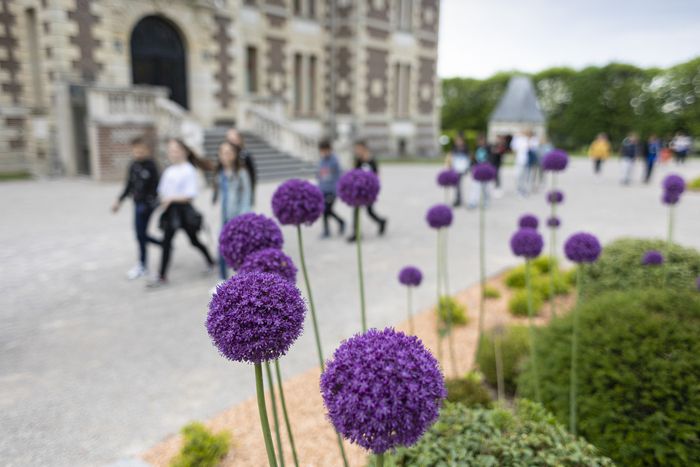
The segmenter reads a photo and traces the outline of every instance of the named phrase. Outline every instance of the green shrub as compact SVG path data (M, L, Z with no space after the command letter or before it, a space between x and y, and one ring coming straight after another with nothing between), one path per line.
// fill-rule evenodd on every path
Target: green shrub
M510 394L515 394L517 379L524 361L530 353L529 340L529 331L527 326L513 325L504 329L500 335L501 343L501 351L503 363L503 371L505 391ZM490 330L484 334L476 355L476 362L487 383L493 387L497 388L497 379L495 361L494 337L497 330Z
M700 191L700 177L698 177L689 182L687 186L689 190L694 191Z
M531 261L532 268L532 272L539 274L547 274L551 271L552 267L557 268L558 264L556 259L552 258L548 255L542 255Z
M579 320L578 397L578 432L621 465L630 466L656 465L675 466L700 465L700 338L700 294L689 291L649 289L606 293L588 300L578 307ZM537 355L542 401L564 424L569 418L569 390L572 313L554 320L537 334ZM518 391L527 398L535 395L528 362L519 377Z
M213 467L219 464L228 452L230 443L230 433L224 431L217 434L213 434L201 423L194 422L187 425L181 430L183 437L183 445L179 453L171 462L171 467Z
M482 407L490 407L492 400L489 390L484 385L484 377L480 373L474 372L470 372L465 377L446 380L446 386L448 394L447 400L451 402L458 403L471 407L481 406Z
M484 289L484 297L487 299L497 299L501 297L501 293L497 288L490 286L486 286Z
M621 239L608 244L604 249L598 261L586 267L583 282L584 294L596 295L606 290L623 290L653 287L661 287L664 282L664 275L667 274L666 286L677 290L694 288L696 279L700 273L700 252L694 249L672 244L669 252L666 254L666 242L661 240L637 239ZM640 261L647 250L657 250L663 252L665 257L665 264L660 267L643 266Z
M510 288L520 289L525 287L525 267L526 266L522 265L511 269L506 273L505 280L506 286Z
M517 290L510 299L508 305L509 311L516 316L528 316L528 295L527 290L523 289L524 290ZM533 287L532 296L533 316L538 316L543 305L543 298L540 292Z
M551 276L547 275L548 276L539 276L532 280L532 284L533 290L536 290L543 298L548 300L551 296L552 286ZM571 291L571 287L560 274L556 274L554 278L554 289L555 295L566 295Z
M577 284L577 269L578 268L574 267L563 272L562 275L564 282L573 288L576 288Z
M611 466L612 462L598 453L595 447L585 441L570 434L548 413L538 404L521 399L514 410L498 407L490 409L480 408L469 408L463 405L446 402L437 421L426 433L418 443L410 447L399 447L394 454L386 454L385 467L422 466L499 466L503 467L528 466L578 466L582 467Z
M448 322L448 317L451 318L451 322L453 326L460 326L468 324L467 309L466 305L458 302L451 296L444 296L440 298L439 316L441 323L446 325Z

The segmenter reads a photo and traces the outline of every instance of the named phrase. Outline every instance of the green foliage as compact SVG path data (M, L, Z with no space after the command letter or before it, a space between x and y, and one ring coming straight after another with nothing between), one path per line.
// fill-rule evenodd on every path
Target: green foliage
M503 371L505 391L509 394L515 394L517 382L523 363L530 351L529 340L529 331L527 326L513 325L501 330L491 330L483 334L476 356L476 362L486 381L493 387L497 387L497 377L496 372L494 339L497 332L501 332L500 337L501 352L503 363Z
M505 280L507 287L517 289L524 288L526 284L525 273L525 266L521 265L511 269L506 273Z
M471 407L487 407L491 406L492 400L490 392L484 385L484 376L477 372L471 372L462 378L455 378L446 380L446 386L448 394L447 400L454 403L459 403Z
M23 171L16 171L12 172L0 172L0 182L7 181L27 180L32 178L31 172Z
M458 302L451 296L444 296L440 298L439 317L441 323L447 325L449 321L448 318L451 318L451 324L454 326L462 326L468 324L467 309L466 305Z
M639 239L621 239L608 244L604 249L598 261L586 267L583 279L583 293L589 296L595 295L608 290L626 290L634 288L661 287L664 283L664 276L666 275L665 287L682 290L694 288L696 279L700 274L700 252L694 249L672 244L670 249L667 253L667 243L661 240ZM649 250L659 250L665 255L665 265L652 267L642 265L641 261L644 253Z
M627 289L620 292L609 292L590 298L577 308L579 318L578 403L578 432L621 465L630 466L662 465L667 466L700 465L700 338L700 294L692 291L652 289L640 290ZM562 423L566 423L569 415L569 381L572 323L573 313L554 320L537 334L537 354L542 400L547 409L552 411ZM519 379L518 390L525 398L535 395L527 361Z
M219 464L229 451L230 439L230 433L223 431L214 435L201 423L194 422L185 426L181 431L183 438L183 445L179 453L171 462L171 467L213 467Z
M497 299L501 297L501 293L497 288L490 286L486 286L484 289L484 297L488 299Z
M480 408L469 408L460 404L445 403L438 420L416 445L397 449L394 454L386 454L385 467L424 466L499 466L503 467L528 466L561 466L582 467L611 466L612 462L598 453L595 447L571 435L548 413L538 404L521 399L514 410L498 407L490 409Z
M548 255L542 255L531 261L533 273L540 274L549 274L552 268L558 268L558 263L556 259L552 258Z
M564 282L570 286L575 288L577 284L577 271L578 271L577 267L575 267L570 269L563 272L562 275Z
M552 287L552 280L549 274L535 277L532 282L533 290L537 291L543 299L548 299L551 297ZM566 295L571 291L571 287L562 276L561 274L555 274L554 279L554 295Z
M528 293L526 289L522 289L515 292L508 303L508 308L511 314L515 316L528 316ZM532 294L532 298L533 316L538 316L541 311L543 304L543 296L538 290L533 287Z
M700 191L700 177L698 177L689 182L687 186L689 190L694 191Z

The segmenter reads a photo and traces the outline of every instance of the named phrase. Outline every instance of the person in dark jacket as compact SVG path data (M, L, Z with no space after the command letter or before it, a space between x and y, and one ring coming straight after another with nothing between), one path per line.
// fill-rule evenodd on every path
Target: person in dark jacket
M354 145L354 168L358 169L371 171L378 175L378 168L377 163L365 141L359 140ZM378 226L379 235L383 235L385 232L388 219L378 216L374 210L374 205L370 205L366 207L368 215ZM357 240L355 235L357 218L354 218L352 235L348 239L349 242L353 242Z
M135 213L134 224L139 251L139 261L137 265L126 273L130 280L147 275L147 243L161 245L161 241L152 237L147 233L149 220L158 203L157 189L159 181L159 172L156 164L151 155L149 145L141 138L135 138L131 143L132 161L128 167L126 183L122 192L112 207L112 212L116 213L125 199L130 196L133 198Z
M316 174L319 188L324 196L323 229L323 238L330 237L329 219L334 218L338 224L341 237L345 230L345 221L335 212L333 207L337 196L337 184L342 173L342 169L337 157L333 152L331 143L327 140L323 140L318 144L320 159Z
M257 173L254 159L252 153L246 149L242 135L235 128L231 128L227 131L226 138L227 141L240 149L239 154L247 172L250 178L252 191L251 200L253 205L255 202L255 195L257 183Z

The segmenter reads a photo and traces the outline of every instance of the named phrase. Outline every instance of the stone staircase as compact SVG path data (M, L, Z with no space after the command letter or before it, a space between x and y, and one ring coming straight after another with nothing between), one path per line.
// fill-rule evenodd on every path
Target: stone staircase
M258 178L260 182L283 180L289 178L309 178L315 173L315 166L311 163L299 159L280 151L252 132L241 131L247 149L252 154L257 170ZM216 159L220 143L225 139L226 127L216 127L205 130L204 136L204 150L207 158Z

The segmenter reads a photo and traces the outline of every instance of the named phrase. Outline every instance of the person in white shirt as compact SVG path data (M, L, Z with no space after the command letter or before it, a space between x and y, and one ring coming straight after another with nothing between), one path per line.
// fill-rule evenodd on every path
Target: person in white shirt
M205 245L200 242L197 235L202 223L202 215L195 210L191 203L198 193L197 171L195 166L203 167L204 162L199 160L192 150L179 139L170 139L167 144L167 156L171 164L163 173L158 184L158 193L163 212L160 219L160 227L164 233L162 244L162 255L159 275L157 279L149 284L150 288L167 284L167 272L172 250L172 243L175 233L180 229L184 230L193 246L201 252L207 264L207 271L213 271L214 263Z
M513 139L511 146L515 154L515 168L517 184L517 190L522 196L527 196L529 192L528 186L529 184L529 172L528 167L531 136L523 132L519 132Z

